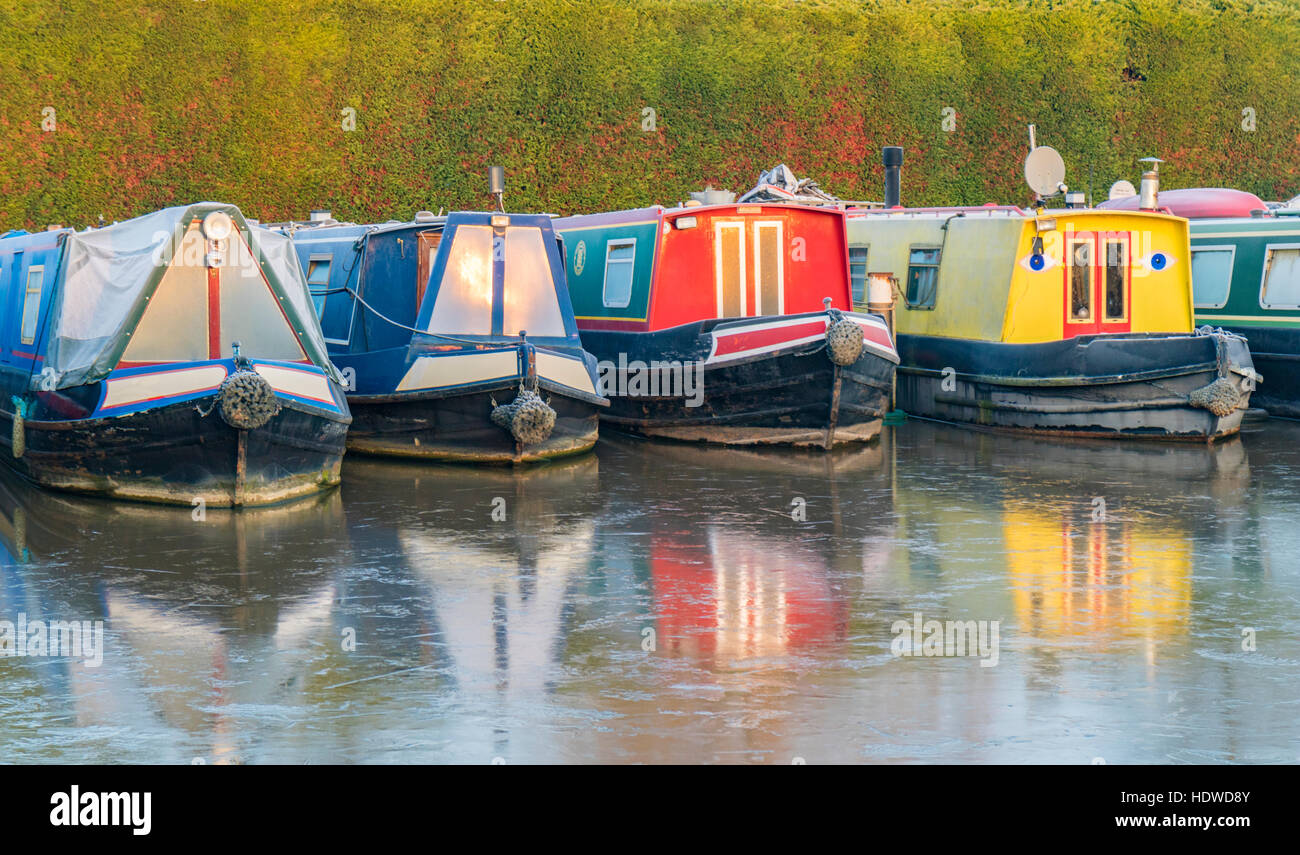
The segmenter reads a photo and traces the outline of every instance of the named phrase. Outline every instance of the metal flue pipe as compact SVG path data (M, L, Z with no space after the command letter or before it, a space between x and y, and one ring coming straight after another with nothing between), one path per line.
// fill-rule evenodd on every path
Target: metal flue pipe
M886 209L900 206L901 190L901 167L903 163L903 148L899 146L887 146L882 149L882 161L885 172L885 189L884 202Z

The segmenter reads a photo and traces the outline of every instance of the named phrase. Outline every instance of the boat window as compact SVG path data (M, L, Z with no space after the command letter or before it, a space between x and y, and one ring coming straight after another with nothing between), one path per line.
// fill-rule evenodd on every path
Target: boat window
M1263 290L1261 296L1261 306L1265 308L1274 308L1278 307L1293 308L1300 307L1300 247L1269 247L1266 255Z
M848 253L853 305L858 306L864 305L867 301L867 271L868 251L867 247L850 247Z
M307 279L316 313L318 317L322 317L326 297L329 287L332 255L311 255L308 261L307 272Z
M21 325L21 343L26 344L34 344L36 330L43 287L43 265L29 267L27 278Z
M427 330L432 333L492 335L493 272L492 267L493 232L490 226L463 225L456 228L442 280L439 284L435 302Z
M761 315L781 314L783 310L782 288L783 284L783 273L782 226L780 222L764 222L754 224L755 242L755 285L757 303L754 314Z
M1128 269L1127 244L1122 240L1106 240L1105 245L1105 295L1104 318L1107 322L1127 319L1126 294L1126 284Z
M289 322L259 267L255 265L228 265L220 269L219 283L220 328L219 351L221 358L232 358L233 342L240 342L240 356L283 361L302 361L306 357Z
M1235 251L1232 246L1191 250L1191 271L1194 295L1194 306L1201 308L1221 308L1226 304L1230 287Z
M1091 320L1093 316L1092 305L1092 251L1093 245L1091 241L1084 241L1071 244L1069 256L1070 306L1069 321L1078 322Z
M632 288L635 256L635 239L610 240L607 246L603 302L606 307L622 308L629 306Z
M909 308L934 309L937 297L937 283L941 253L940 248L915 248L910 251L907 284L905 297Z
M504 252L503 333L511 337L524 329L530 336L559 337L565 336L565 328L549 258L541 229L536 227L511 227L506 230Z
M743 223L733 222L715 224L715 268L718 318L743 317L745 313L745 305L743 289L745 276Z

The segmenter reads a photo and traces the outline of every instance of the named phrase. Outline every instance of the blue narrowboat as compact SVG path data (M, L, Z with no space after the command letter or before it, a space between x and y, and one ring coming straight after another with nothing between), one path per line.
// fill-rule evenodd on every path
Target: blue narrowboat
M286 224L312 292L331 357L345 375L354 422L348 438L349 450L371 454L467 462L517 463L538 461L589 450L598 438L598 412L609 403L599 392L595 359L583 350L569 297L559 243L548 216L457 211L442 218L422 213L415 221L365 225L324 222Z
M336 369L331 365L304 279L286 237L251 227L235 206L207 202L171 208L107 227L82 231L62 228L35 233L10 232L0 237L0 411L9 429L0 429L0 459L42 486L128 499L221 507L270 504L337 485L350 415Z

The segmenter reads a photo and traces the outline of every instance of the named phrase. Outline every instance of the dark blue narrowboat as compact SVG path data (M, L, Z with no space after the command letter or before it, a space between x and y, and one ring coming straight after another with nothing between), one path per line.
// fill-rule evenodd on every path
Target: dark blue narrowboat
M166 210L99 229L8 233L0 237L0 413L0 459L42 486L137 500L217 506L267 505L337 485L350 415L336 369L330 363L304 278L286 237L249 226L237 207L215 203L200 203Z
M415 221L365 225L325 222L287 224L279 227L291 236L307 279L332 359L344 374L354 421L348 440L349 450L370 454L469 462L516 463L537 461L590 450L598 436L598 412L609 403L599 391L595 358L583 350L569 297L559 242L548 216L459 211L443 217L421 214Z

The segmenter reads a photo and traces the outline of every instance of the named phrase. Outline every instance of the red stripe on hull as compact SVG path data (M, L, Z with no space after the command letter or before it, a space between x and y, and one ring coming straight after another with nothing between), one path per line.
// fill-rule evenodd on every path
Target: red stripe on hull
M752 331L744 331L716 333L717 344L714 357L724 356L748 350L766 347L823 333L827 327L823 318L810 322L799 324Z
M866 324L858 323L864 332L864 337L866 341L891 351L895 351L894 344L890 340L888 335L885 330L878 326L873 324Z

